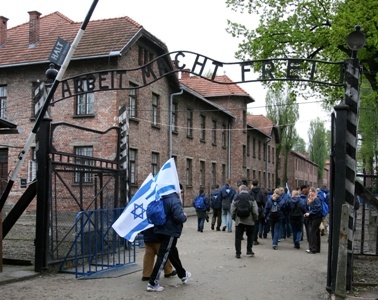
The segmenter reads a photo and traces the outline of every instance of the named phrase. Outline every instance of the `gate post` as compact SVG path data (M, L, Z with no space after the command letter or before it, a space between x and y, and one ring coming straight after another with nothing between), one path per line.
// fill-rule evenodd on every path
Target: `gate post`
M40 128L36 136L37 144L37 151L36 153L38 165L37 174L37 196L36 219L35 255L35 271L40 272L47 268L47 258L49 242L48 244L49 237L48 233L49 227L49 208L51 179L51 172L49 156L50 132L50 128L51 118L44 118L41 123Z
M359 108L360 104L360 93L359 89L360 79L360 63L357 57L357 51L362 48L365 43L365 35L360 30L360 26L355 26L355 31L351 33L347 36L347 44L351 52L351 58L346 61L346 66L345 77L346 75L345 104L349 107L346 127L347 125L346 144L346 166L345 189L345 201L352 206L351 213L349 217L348 236L347 274L346 286L347 290L351 290L353 266L353 240L354 230L353 232L354 216L355 190L356 169L357 165L356 161Z

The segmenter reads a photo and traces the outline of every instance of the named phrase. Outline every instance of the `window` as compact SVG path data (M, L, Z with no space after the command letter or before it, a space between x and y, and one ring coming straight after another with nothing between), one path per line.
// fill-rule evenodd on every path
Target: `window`
M268 146L268 160L269 164L271 160L271 148L269 144Z
M275 150L273 146L272 148L272 162L274 165L275 161Z
M245 110L243 110L243 131L245 132L247 128L247 122L246 118L247 114Z
M205 163L204 161L200 161L200 186L203 187L205 186L205 173L206 175L205 167Z
M211 178L211 183L213 187L216 183L217 185L216 170L216 163L212 163Z
M266 155L267 151L266 153L267 145L265 142L263 145L263 160L266 161Z
M226 124L222 124L222 147L224 147L225 148L227 144L227 135Z
M200 117L200 141L204 142L205 141L206 133L206 116L202 115Z
M85 156L89 157L93 157L93 147L91 146L83 146L81 147L74 147L74 152L77 157L75 158L75 162L76 164L87 165L93 165L93 161L89 159L86 159ZM85 172L90 170L86 168L75 168L74 182L77 183L92 183L93 179L93 175L91 173L87 173Z
M212 144L215 145L216 145L216 136L217 124L216 120L212 120Z
M0 117L5 119L6 117L6 110L7 92L7 86L3 85L4 86L0 86Z
M252 152L253 158L256 158L256 142L255 138L253 138L252 143Z
M246 153L247 156L250 156L250 137L248 134L247 138Z
M192 159L186 159L186 185L188 186L192 186Z
M188 137L192 138L193 136L193 111L191 109L187 109L187 137Z
M28 163L28 173L27 182L29 183L35 180L36 178L37 166L36 151L35 147L31 147L31 155L30 159Z
M258 144L258 159L261 160L261 142L259 139Z
M149 52L148 50L141 46L139 46L138 51L138 65L141 66L146 64L153 60L154 56L153 53Z
M243 147L243 154L242 163L243 167L246 167L246 156L247 158L246 151L246 147L245 145L241 146Z
M130 183L132 184L136 184L136 166L137 154L137 150L133 149L130 149L129 152L129 157L130 179Z
M177 125L178 109L178 104L176 103L172 103L172 132L177 132Z
M154 176L158 173L159 169L158 170L159 162L159 154L155 152L153 152L152 155L152 175Z
M222 183L225 183L226 181L226 165L224 164L222 164L222 175L221 173L222 179Z
M78 80L77 83L77 92L82 94L77 95L76 102L76 115L90 115L94 114L94 93L92 92L86 92L89 90L88 87L89 84L88 80L82 79L84 80Z
M137 116L137 89L134 87L137 87L137 85L130 83L130 87L133 88L129 90L129 117L132 118L136 118Z
M158 126L159 124L159 97L158 95L153 93L152 96L152 125L154 126Z

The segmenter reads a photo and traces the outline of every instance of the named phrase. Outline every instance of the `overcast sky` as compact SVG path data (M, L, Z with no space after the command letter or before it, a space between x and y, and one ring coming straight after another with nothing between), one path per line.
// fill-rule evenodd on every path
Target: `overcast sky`
M224 0L139 0L135 1L123 0L99 0L91 19L92 20L128 16L140 24L148 31L166 44L170 51L184 50L196 52L222 62L238 62L233 55L237 51L238 41L226 32L227 19L240 22L251 28L255 28L258 23L258 18L247 15L236 14L226 7ZM1 1L0 14L9 19L7 29L29 21L28 11L36 10L45 15L58 11L74 21L79 22L83 21L93 1L89 0L16 0L12 1ZM319 116L321 120L326 121L330 119L330 113L321 111L320 104L301 100L300 105L300 118L296 125L299 136L308 141L307 131L311 120ZM245 83L239 85L254 98L255 102L249 106L250 112L254 114L265 114L265 101L266 91L260 83ZM239 80L235 74L225 73L233 80Z

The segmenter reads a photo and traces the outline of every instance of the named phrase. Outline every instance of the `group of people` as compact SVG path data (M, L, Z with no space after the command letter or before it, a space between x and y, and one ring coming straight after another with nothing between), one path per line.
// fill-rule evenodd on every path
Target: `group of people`
M296 190L290 195L282 187L275 189L271 195L264 192L258 185L258 181L254 180L249 188L246 184L240 185L237 190L231 185L230 179L221 188L217 186L210 194L210 199L205 195L204 190L200 189L199 194L192 202L196 210L198 221L198 231L203 232L205 220L208 220L208 213L212 208L213 212L211 223L211 230L232 232L233 220L235 224L235 246L236 258L241 258L241 245L245 233L247 238L246 256L254 256L253 245L259 245L258 238L266 238L269 231L271 232L273 250L278 249L278 241L285 235L289 238L292 234L294 247L300 250L300 243L303 239L303 226L310 246L306 251L313 254L320 252L320 224L324 218L322 212L322 204L315 188L303 185L300 190ZM187 283L192 274L182 266L176 243L182 232L183 226L187 219L187 215L184 211L181 194L173 193L162 197L166 218L166 223L146 230L143 233L145 245L145 253L143 263L143 281L148 281L147 291L158 292L165 290L159 283L159 279L162 272L166 278L178 275L183 284Z
M266 193L263 189L259 187L257 180L252 181L252 185L249 187L243 184L239 186L237 190L232 187L230 179L219 189L219 185L217 185L208 198L205 194L202 188L199 194L193 201L193 206L195 207L198 219L198 231L203 232L204 221L208 217L207 213L212 209L213 213L211 221L211 230L232 232L233 220L235 223L235 249L237 258L241 258L241 242L246 232L247 242L246 256L253 256L252 246L259 244L258 238L267 238L267 234L271 231L272 243L272 248L277 251L279 240L292 237L294 248L300 249L300 245L303 240L303 231L305 230L308 243L307 253L315 254L320 252L320 248L321 224L324 224L325 218L322 212L322 200L318 195L319 191L325 195L330 194L325 188L319 189L306 185L302 185L300 189L294 190L291 194L283 187L276 188L272 193ZM247 216L238 216L242 206L248 206L245 201L249 201L250 214ZM201 196L204 200L205 206L200 209L196 207L196 198ZM330 201L325 196L326 201Z

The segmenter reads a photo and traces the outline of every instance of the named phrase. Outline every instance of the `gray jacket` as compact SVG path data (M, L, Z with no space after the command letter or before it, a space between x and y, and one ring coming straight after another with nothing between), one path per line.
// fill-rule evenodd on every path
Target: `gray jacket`
M239 223L247 225L255 225L255 220L259 219L258 218L258 207L256 202L253 198L249 193L248 191L241 191L232 203L231 208L231 214L235 222L235 226L238 226ZM250 200L250 203L252 208L252 212L249 216L245 218L241 218L236 215L237 205L238 202L240 198L246 198Z

